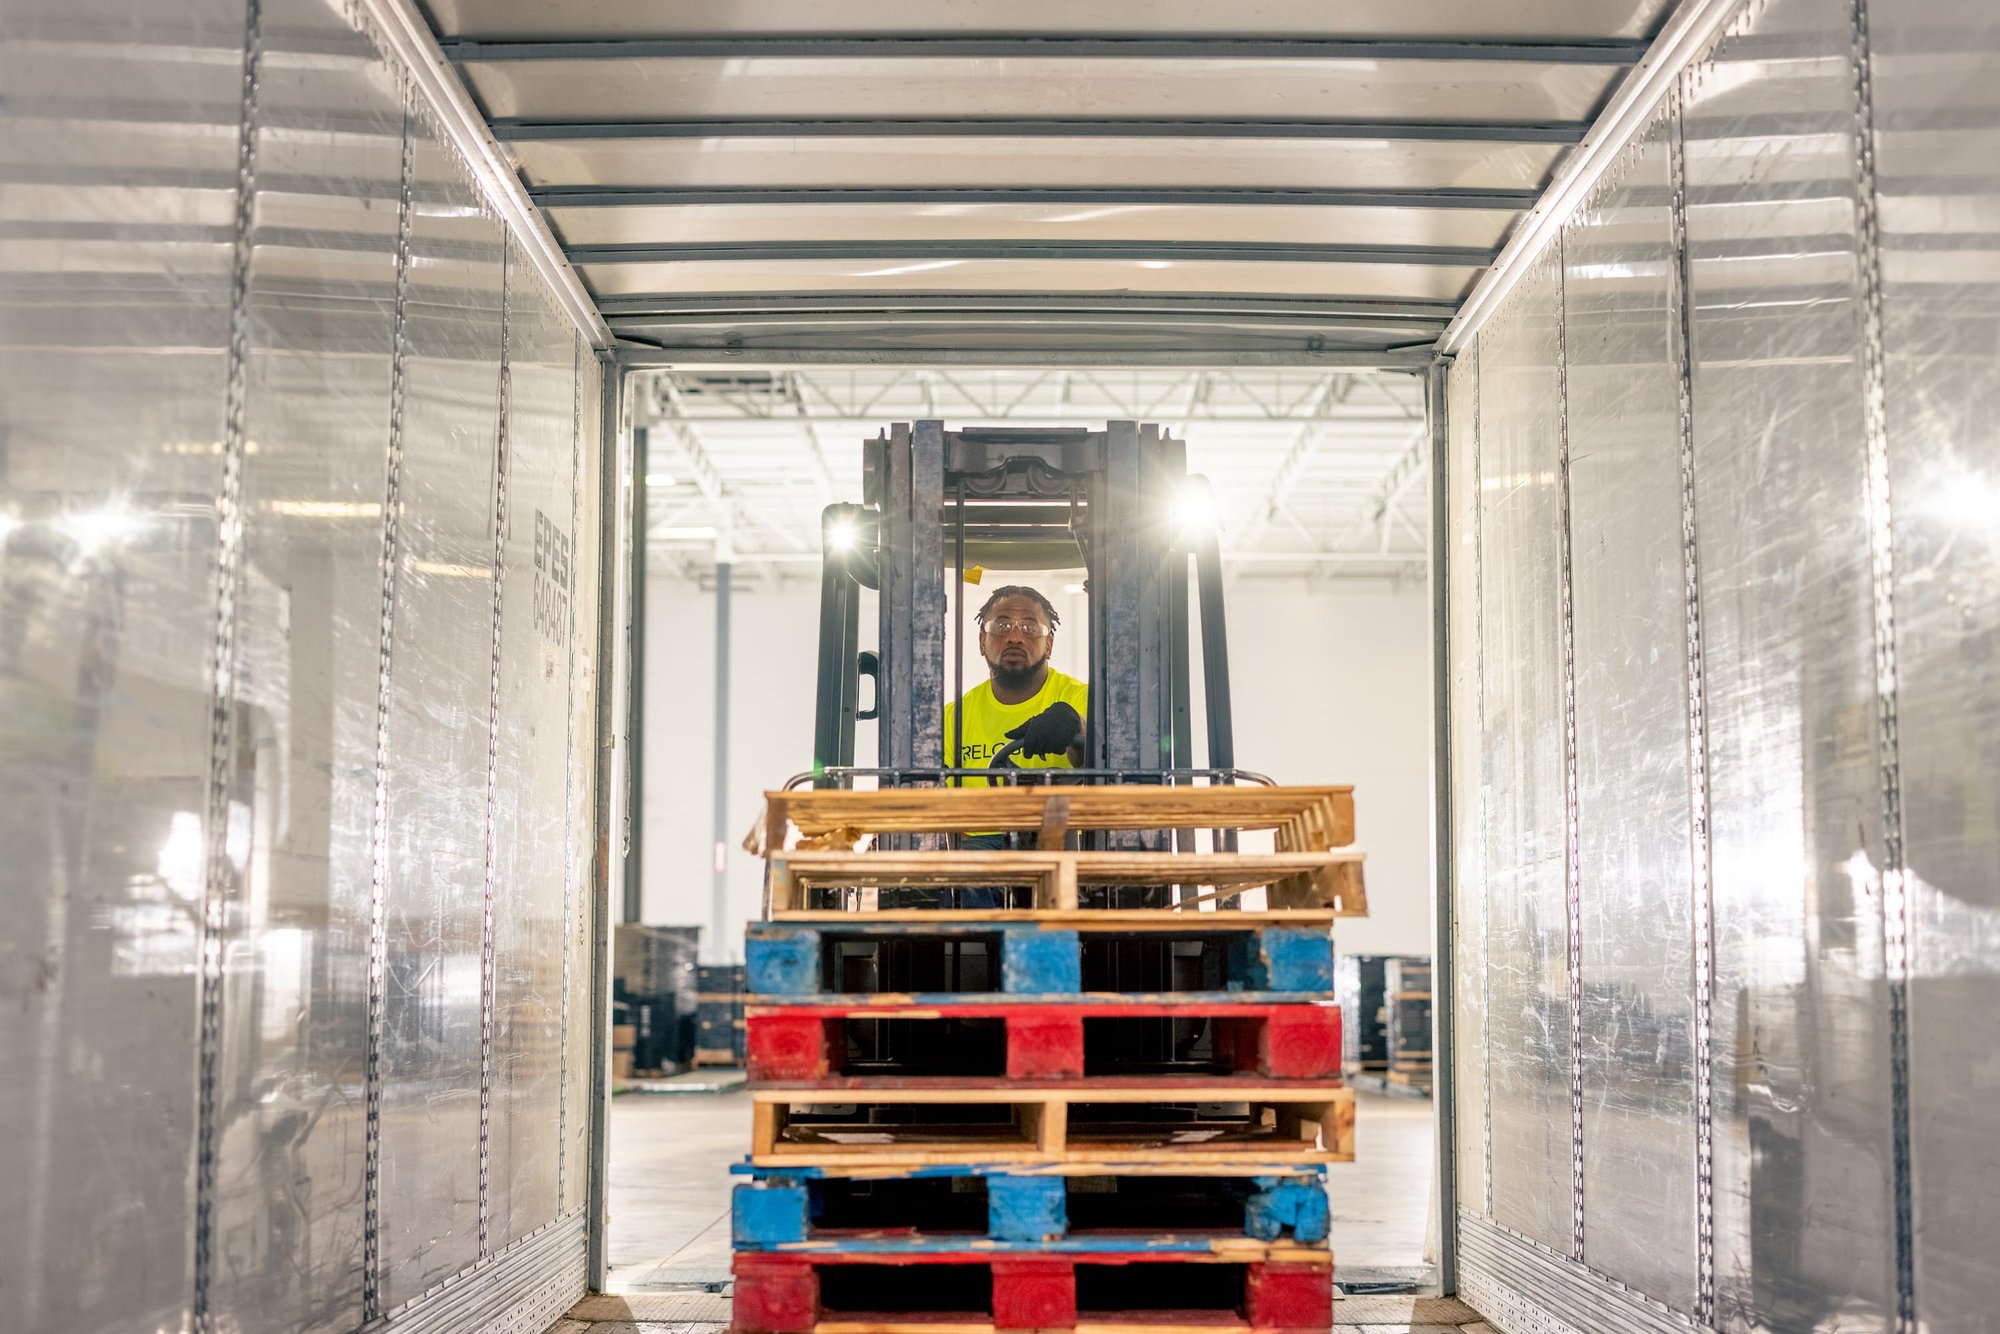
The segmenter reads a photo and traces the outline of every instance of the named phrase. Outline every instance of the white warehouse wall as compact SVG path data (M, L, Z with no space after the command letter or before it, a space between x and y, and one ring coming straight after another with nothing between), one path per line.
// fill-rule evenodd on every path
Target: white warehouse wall
M1354 580L1305 580L1232 578L1227 593L1238 763L1286 783L1344 782L1356 787L1358 840L1368 853L1369 919L1341 923L1338 946L1351 953L1429 953L1430 610L1425 588ZM713 876L714 594L675 574L654 573L648 600L643 913L648 923L709 925ZM732 605L729 800L725 854L729 877L728 936L719 950L704 929L705 960L741 959L741 926L761 911L761 864L740 849L741 839L759 817L762 791L809 767L819 587L816 571L733 591ZM1029 582L1051 595L1065 619L1056 651L1059 667L1083 674L1084 597L1064 592L1065 577L989 573L986 583ZM860 763L868 763L872 729L862 724ZM986 594L967 588L968 614ZM1197 745L1204 733L1197 700Z

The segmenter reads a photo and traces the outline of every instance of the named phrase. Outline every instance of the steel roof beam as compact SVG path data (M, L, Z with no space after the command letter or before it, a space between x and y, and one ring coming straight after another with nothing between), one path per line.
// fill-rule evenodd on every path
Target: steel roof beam
M751 59L955 59L1342 60L1457 61L1626 66L1636 63L1648 48L1643 40L1495 41L1391 38L1293 37L1289 38L1038 36L904 36L772 35L764 36L498 41L458 39L441 43L448 57L460 63L568 60Z
M1483 267L1492 262L1498 250L1488 247L1404 246L1300 243L1085 240L911 240L903 241L798 241L794 242L586 244L570 246L566 252L573 263L602 264L705 262L972 260L1083 260L1197 262L1277 262L1390 264Z
M1335 410L1350 396L1356 386L1354 376L1337 375L1330 377L1296 439L1277 469L1266 495L1252 512L1239 539L1246 545L1255 542L1274 519L1284 512L1286 501L1320 446L1324 428L1335 416Z
M1337 119L956 117L948 118L834 117L826 118L667 119L638 121L545 121L500 118L491 122L493 137L504 142L595 140L770 138L1158 138L1328 141L1353 139L1571 145L1581 142L1589 126L1581 122L1503 121L1479 122L1393 122Z
M795 373L785 379L786 399L800 427L804 444L812 467L815 487L823 504L833 502L836 484L813 414L805 401L801 384L802 377Z
M792 293L689 294L667 293L603 298L599 306L608 317L634 315L742 318L755 312L784 315L850 312L867 314L936 312L1009 314L1044 313L1054 316L1108 312L1138 316L1192 312L1210 315L1284 317L1310 320L1334 317L1409 320L1450 320L1458 304L1449 300L1351 297L1329 294L1319 298L1262 297L1219 294L1128 295L1117 293L922 293L908 294Z
M728 487L670 377L659 377L655 384L662 410L655 421L673 433L681 449L691 478L723 525L723 534L732 546L743 533L755 530L800 547L807 545L777 525L747 507Z
M1416 433L1416 438L1389 470L1367 506L1369 521L1379 526L1381 543L1386 550L1389 537L1391 513L1400 518L1415 532L1415 527L1401 510L1398 502L1418 477L1423 476L1428 467L1430 444L1429 431L1427 425ZM1420 540L1424 534L1416 533Z
M1066 368L1081 367L1178 367L1255 366L1279 369L1332 369L1419 373L1434 360L1433 344L1426 343L1380 347L1314 349L1302 346L1273 351L1233 346L1162 348L1081 347L1073 345L1024 348L1018 345L933 347L900 345L877 348L858 348L848 341L837 346L758 348L625 342L619 348L620 365L634 369L710 366L940 366Z
M1536 190L1437 188L1385 189L1289 189L1173 187L735 187L673 188L548 185L529 188L530 196L546 208L731 205L788 206L862 204L892 205L959 204L1359 207L1494 210L1506 211L1530 208L1541 196Z

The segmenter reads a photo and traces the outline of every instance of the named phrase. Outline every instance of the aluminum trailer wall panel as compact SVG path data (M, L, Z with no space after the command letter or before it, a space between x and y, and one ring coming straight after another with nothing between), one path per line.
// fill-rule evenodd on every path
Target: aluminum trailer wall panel
M2000 1329L2000 1268L1991 1250L1993 1070L1982 1035L2000 992L2000 942L1990 928L2000 855L1992 777L2000 768L2000 690L1989 664L2000 629L1994 495L1991 97L2000 19L1983 8L1888 0L1773 0L1747 8L1678 80L1451 367L1451 711L1457 757L1482 737L1485 782L1454 785L1461 1277L1464 1293L1502 1329ZM1571 844L1551 852L1550 800L1567 790ZM1564 1120L1556 1093L1575 1033L1575 1119ZM1523 487L1542 500L1543 524L1515 523Z
M10 1009L3 1207L19 1242L0 1255L11 1330L313 1330L482 1328L502 1318L543 1323L582 1290L590 1004L586 906L591 900L600 377L595 355L435 123L411 76L326 0L238 0L178 7L167 23L147 5L94 0L17 16L1 135L11 211L0 319L0 715L0 897L13 921L0 987Z

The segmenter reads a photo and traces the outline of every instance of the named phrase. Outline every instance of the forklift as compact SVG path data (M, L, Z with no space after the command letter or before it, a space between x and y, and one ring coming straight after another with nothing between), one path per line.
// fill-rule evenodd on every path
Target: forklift
M1103 429L970 428L948 432L939 420L895 424L864 444L863 503L830 505L822 515L823 560L812 783L832 788L870 777L883 786L950 784L968 777L1031 782L1030 773L950 768L942 729L948 660L951 700L964 696L964 600L968 571L981 570L1083 571L1088 598L1088 708L1081 766L1032 774L1062 782L1166 783L1238 779L1233 742L1219 540L1207 479L1187 472L1186 445L1155 425L1113 421ZM1208 764L1195 766L1188 558L1193 557L1198 601ZM874 651L859 646L861 589L876 591L879 624ZM879 766L855 767L856 723L877 724ZM1170 850L1163 835L1104 834L1104 848ZM1176 831L1172 850L1193 850L1193 831ZM862 708L862 678L870 681L872 701Z
M1207 478L1188 473L1186 445L1155 425L1113 421L1104 428L970 428L948 431L936 420L894 424L864 443L863 502L825 508L813 768L791 781L820 787L952 785L974 777L997 783L1188 784L1272 781L1235 767L1219 537ZM960 739L943 736L948 661L951 700L964 697L965 585L975 570L1082 571L1087 592L1088 706L1077 768L1012 769L1004 749L986 768L952 767ZM844 992L996 990L995 944L970 932L958 939L906 943L831 940L828 964ZM1085 968L1111 990L1196 990L1216 985L1222 965L1214 941L1189 934L1086 941ZM1000 1033L878 1020L852 1025L845 1068L949 1069L989 1058ZM1118 1020L1137 1068L1168 1074L1213 1060L1207 1022ZM1065 845L1099 850L1196 851L1198 830L1068 832ZM1198 600L1207 764L1197 766L1193 740L1189 559ZM1110 908L1158 908L1195 887L1084 887L1085 900ZM856 725L877 725L879 765L855 765ZM859 642L861 590L877 594L876 648ZM883 849L942 850L943 835L883 835ZM818 890L824 907L859 907L853 896L894 890ZM1211 850L1236 851L1235 830L1211 834Z

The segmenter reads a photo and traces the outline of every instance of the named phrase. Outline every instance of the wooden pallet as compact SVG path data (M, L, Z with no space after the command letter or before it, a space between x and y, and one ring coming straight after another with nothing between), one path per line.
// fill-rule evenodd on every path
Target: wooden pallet
M740 1252L734 1258L733 1330L739 1334L987 1334L992 1331L1073 1330L1080 1334L1105 1334L1137 1328L1185 1333L1324 1334L1332 1327L1332 1262L1325 1252L1301 1252L1296 1259L1246 1262L1230 1255L1001 1255L970 1249L954 1253L911 1255L779 1254ZM934 1298L936 1308L911 1310L911 1302Z
M748 1070L752 1081L827 1081L843 1075L848 1024L879 1020L918 1025L950 1023L955 1020L995 1020L1003 1028L992 1055L1010 1080L1079 1079L1099 1075L1086 1034L1086 1021L1112 1019L1201 1020L1211 1027L1215 1054L1228 1079L1252 1076L1266 1080L1337 1078L1341 1072L1341 1012L1337 1006L1307 1002L1258 1003L1230 998L1215 1003L1171 998L1114 997L1044 1003L995 1001L974 993L931 1008L897 1005L893 996L853 1005L754 1006L748 1017ZM867 1088L872 1078L863 1074L839 1079L842 1088ZM963 1029L951 1031L961 1050Z
M808 920L827 911L808 908L810 890L823 889L1025 887L1033 894L1031 909L980 911L993 920L1056 920L1082 912L1163 913L1171 919L1200 911L1202 916L1233 916L1245 910L1217 908L1219 898L1259 887L1267 890L1267 908L1253 919L1266 920L1282 913L1309 915L1314 920L1367 915L1362 873L1363 853L1355 849L1251 853L1179 853L1052 851L851 852L807 849L775 852L769 856L769 910L773 920ZM1169 909L1103 909L1082 907L1080 889L1084 886L1181 886L1201 889ZM907 913L956 914L958 909L876 909L890 920L912 920Z
M862 791L833 789L766 792L766 817L744 842L747 850L760 857L786 849L793 828L808 847L851 849L859 840L872 834L1036 831L1043 848L1059 847L1068 830L1134 831L1197 828L1275 831L1277 851L1322 851L1354 842L1352 787L1066 785L1056 786L969 788L898 788Z
M1170 1078L1059 1082L1055 1087L1029 1088L1009 1079L963 1080L913 1087L875 1080L864 1090L828 1088L824 1082L753 1089L752 1165L762 1167L839 1162L903 1168L949 1163L1074 1163L1113 1173L1128 1166L1252 1160L1292 1166L1353 1160L1354 1107L1352 1091L1334 1081L1281 1083ZM991 1109L983 1120L950 1119L952 1112L913 1112L911 1120L892 1123L870 1118L872 1108ZM1131 1105L1131 1121L1071 1121L1072 1106ZM1241 1115L1160 1119L1164 1111L1202 1105L1243 1106ZM805 1119L799 1108L853 1108L839 1119Z
M970 1239L980 1246L1110 1252L1151 1251L1245 1252L1245 1243L1323 1248L1331 1222L1323 1167L1276 1174L1040 1175L971 1166L879 1175L865 1179L785 1170L742 1169L756 1179L736 1185L732 1195L732 1240L737 1249L774 1251L832 1249L886 1252L964 1250Z

